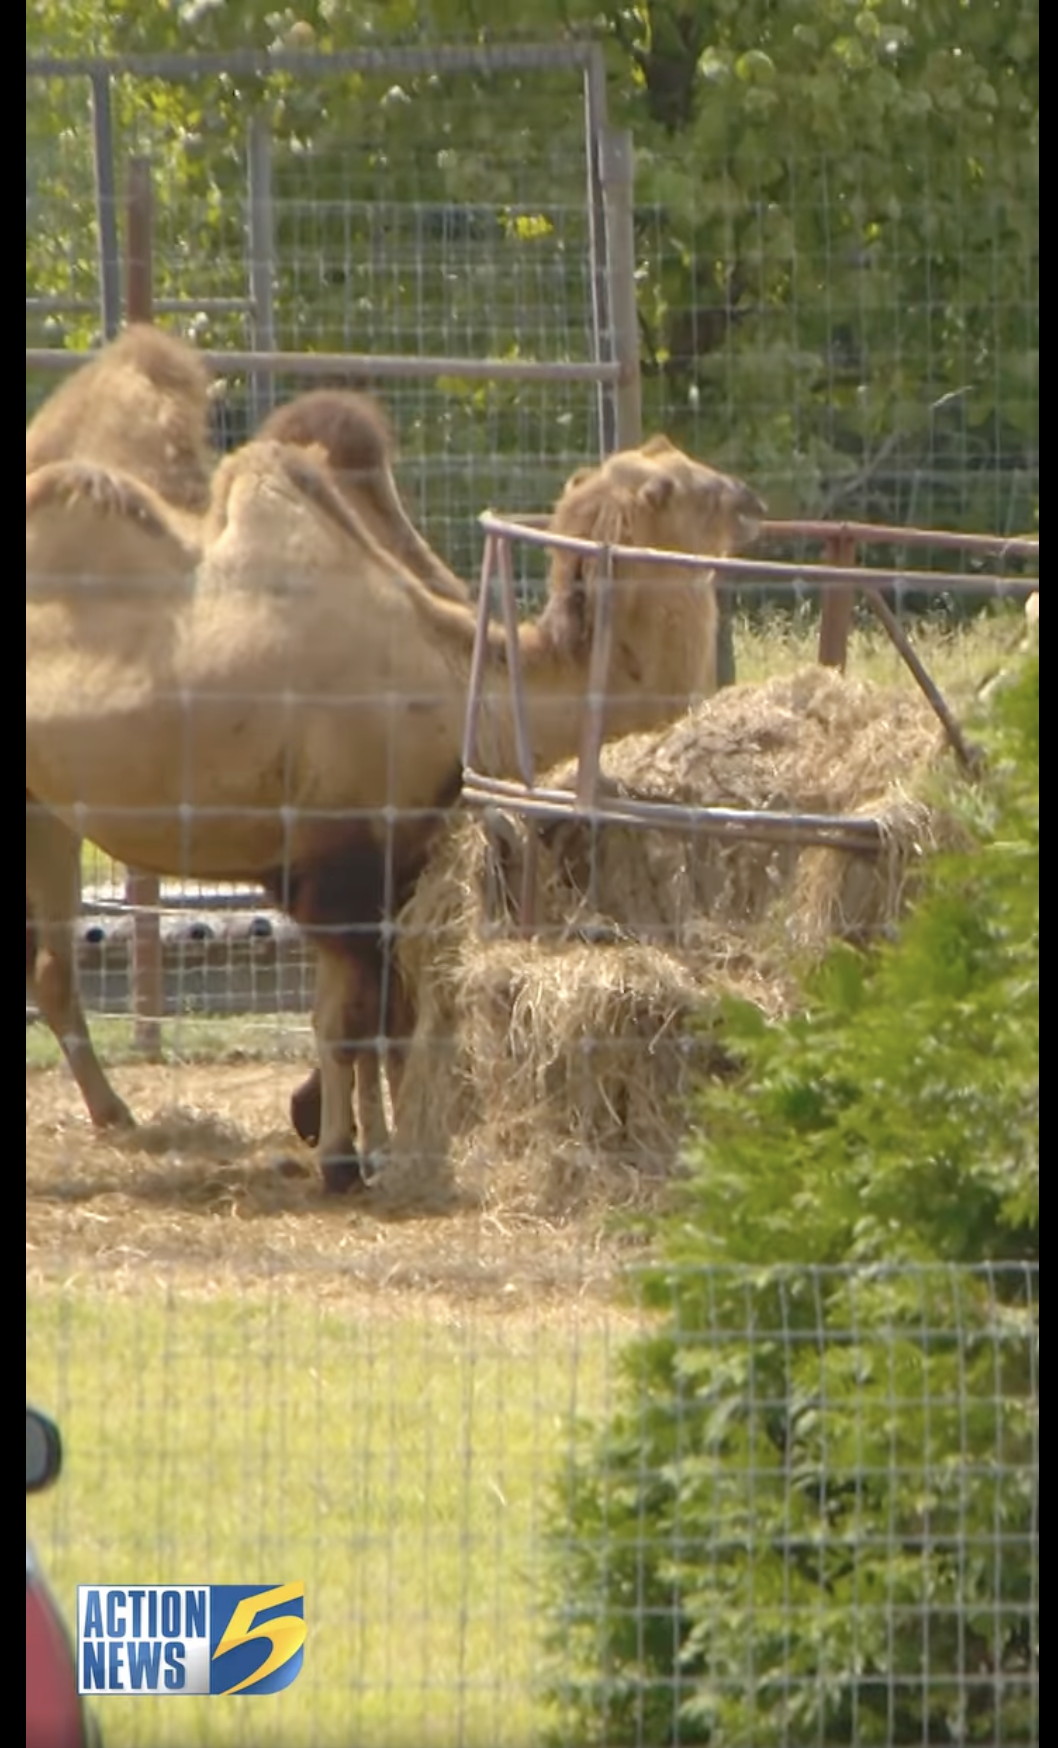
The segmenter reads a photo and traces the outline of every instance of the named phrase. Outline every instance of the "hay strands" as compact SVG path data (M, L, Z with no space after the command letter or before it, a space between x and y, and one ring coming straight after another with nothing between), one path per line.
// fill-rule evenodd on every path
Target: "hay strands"
M865 855L877 854L885 837L882 826L876 817L803 813L776 813L760 810L705 807L627 797L598 801L590 808L581 807L575 792L541 787L528 790L521 784L489 777L468 768L464 773L463 798L470 805L483 808L505 802L524 817L552 821L568 819L593 826L612 825L706 832L736 840L776 841L842 850Z

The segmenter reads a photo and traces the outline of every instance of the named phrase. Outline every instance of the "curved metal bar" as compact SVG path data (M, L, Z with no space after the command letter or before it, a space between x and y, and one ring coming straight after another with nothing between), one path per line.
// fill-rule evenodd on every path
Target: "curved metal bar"
M742 583L786 583L825 589L907 586L922 592L966 592L992 587L999 593L1015 595L1032 593L1039 587L1038 579L1005 577L992 573L978 573L969 577L943 572L897 568L794 563L708 554L692 554L648 547L612 545L560 534L487 511L479 515L479 523L486 533L544 548L600 557L607 549L616 561L670 565L693 570L708 568ZM1006 542L1006 549L1013 556L1038 555L1038 542ZM834 534L841 525L830 525L827 533Z

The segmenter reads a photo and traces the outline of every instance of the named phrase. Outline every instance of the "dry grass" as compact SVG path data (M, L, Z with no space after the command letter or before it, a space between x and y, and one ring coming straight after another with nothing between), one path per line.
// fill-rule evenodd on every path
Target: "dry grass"
M605 787L614 795L761 809L875 816L883 823L884 845L876 859L838 851L722 840L691 833L563 823L540 834L537 939L519 940L512 921L526 846L526 829L514 816L461 822L440 846L404 918L403 964L420 1016L399 1105L395 1177L411 1195L419 1173L435 1184L447 1175L486 1206L560 1222L574 1213L649 1200L676 1170L688 1090L730 1067L712 1024L723 996L741 995L773 1015L793 1006L803 965L836 937L864 940L893 924L924 853L956 830L949 815L930 802L933 773L946 757L936 718L916 693L847 679L814 666L791 676L727 690L665 732L630 737L604 749ZM570 786L572 766L550 773L549 785Z
M353 1200L322 1196L310 1155L292 1142L286 1106L296 1070L285 1064L119 1066L112 1077L141 1120L130 1135L103 1138L90 1129L76 1087L61 1068L27 1073L27 1280L136 1293L175 1288L194 1297L273 1291L283 1278L310 1286L313 1297L363 1305L372 1318L387 1307L397 1316L407 1294L432 1317L445 1322L469 1306L512 1314L533 1306L534 1315L582 1301L589 1307L607 1295L621 1248L601 1250L584 1233L483 1210L470 1196L410 1199L381 1187Z

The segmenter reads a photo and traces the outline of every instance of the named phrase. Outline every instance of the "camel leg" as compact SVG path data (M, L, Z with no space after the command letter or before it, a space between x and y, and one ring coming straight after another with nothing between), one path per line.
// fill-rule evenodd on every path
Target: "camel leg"
M321 1071L317 1065L295 1089L290 1099L290 1113L292 1125L299 1138L309 1146L316 1146L320 1136L321 1110Z
M358 1050L355 1059L355 1110L357 1134L362 1156L373 1176L383 1167L389 1144L389 1133L384 1104L382 1047L376 1042Z
M357 1029L357 1015L346 1014L342 1032L347 1041L354 1070L354 1102L358 1145L362 1157L370 1160L375 1171L381 1168L391 1139L384 1104L383 1075L388 1079L392 1101L397 1098L413 1022L411 1007L399 977L392 978L384 1018L384 1038L354 1049L351 1041ZM307 1145L316 1145L320 1139L322 1114L321 1071L316 1066L293 1092L290 1104L292 1126Z
M368 1053L361 1041L377 1033L379 1006L379 982L376 969L363 955L318 948L314 1022L318 1046L320 1107L318 1157L326 1189L339 1193L365 1183L362 1162L354 1144L351 1127L354 1068L364 1062ZM311 1078L299 1092L311 1086Z
M383 1096L384 1080L388 1080L391 1096L395 1101L403 1066L405 1045L412 1028L412 1009L394 956L391 936L386 931L381 942L380 987L380 1024L375 1038L357 1054L355 1088L357 1131L362 1154L370 1161L374 1173L383 1168L391 1140Z
M377 1048L369 1047L357 1052L354 1063L357 1134L361 1151L376 1158L387 1146L389 1137L384 1108L380 1058ZM309 1146L316 1146L320 1137L321 1113L321 1075L319 1067L314 1067L306 1078L295 1088L290 1101L291 1121L296 1133ZM407 1044L390 1042L385 1049L385 1068L392 1101L396 1102L403 1073Z
M100 1129L134 1126L130 1110L112 1088L95 1053L77 991L73 929L80 910L80 841L65 825L34 802L28 800L26 820L26 895L35 937L33 984L40 1013L56 1038L80 1090L93 1124Z

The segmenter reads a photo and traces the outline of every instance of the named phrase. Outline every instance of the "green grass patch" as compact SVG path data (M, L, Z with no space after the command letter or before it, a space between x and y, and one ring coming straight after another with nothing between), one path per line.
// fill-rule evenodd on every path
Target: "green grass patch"
M97 1702L107 1748L253 1743L261 1748L449 1748L453 1744L524 1748L542 1736L535 1570L543 1496L567 1445L567 1413L600 1405L605 1377L604 1331L573 1337L570 1325L487 1316L431 1320L429 1311L359 1301L352 1307L320 1306L311 1281L286 1279L239 1295L183 1298L176 1288L126 1297L34 1286L29 1309L28 1396L59 1419L66 1448L66 1470L54 1492L30 1503L28 1527L65 1611L74 1619L76 1583L305 1581L309 1631L303 1671L290 1690L265 1700L113 1697Z
M217 1064L279 1059L302 1060L313 1052L313 1039L310 1015L280 1013L223 1017L176 1016L163 1021L161 1061L175 1065L199 1062ZM89 1018L93 1042L102 1061L118 1066L143 1062L144 1056L135 1043L134 1022L128 1018L91 1014ZM63 1059L56 1040L42 1021L26 1030L26 1068L40 1070L58 1067Z
M916 651L937 685L956 703L967 700L989 678L1010 662L1026 631L1022 602L1005 602L957 624L940 613L909 618L905 627ZM734 630L737 682L760 682L781 674L795 672L817 660L819 629L818 605L810 602L804 608L772 617L736 615ZM916 685L898 649L865 607L858 607L850 636L847 671L851 677L882 685Z

